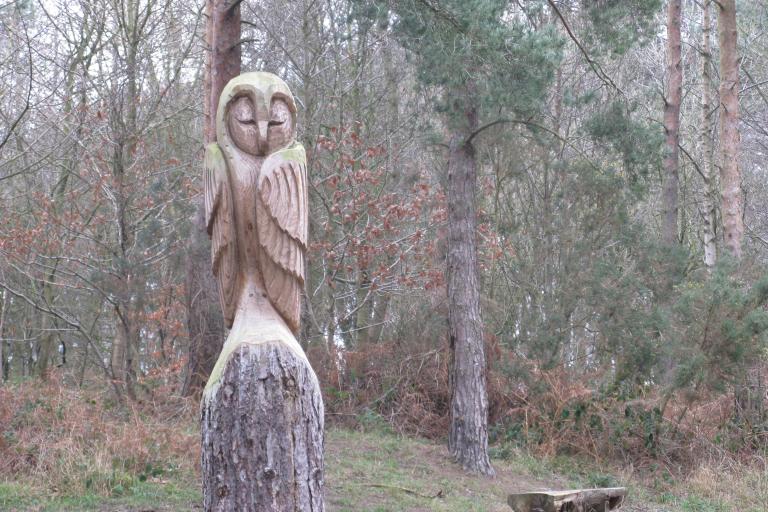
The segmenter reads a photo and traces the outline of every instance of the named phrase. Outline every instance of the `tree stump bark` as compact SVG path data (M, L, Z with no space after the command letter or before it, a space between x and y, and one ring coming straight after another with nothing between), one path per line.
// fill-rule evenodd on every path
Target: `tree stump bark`
M219 378L214 374L204 393L202 408L202 465L204 488L204 511L268 512L323 512L323 406L318 381L306 358L281 342L258 343L240 343L227 357Z

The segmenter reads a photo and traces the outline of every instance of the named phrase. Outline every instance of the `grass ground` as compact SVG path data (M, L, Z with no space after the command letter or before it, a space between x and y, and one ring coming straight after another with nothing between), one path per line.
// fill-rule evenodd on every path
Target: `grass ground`
M327 433L326 454L326 505L329 512L433 511L437 512L510 511L504 501L510 492L551 487L566 487L625 485L630 488L630 498L624 509L629 512L728 512L738 510L746 512L764 512L768 491L768 475L756 473L736 476L724 472L698 471L685 484L657 486L641 485L628 474L616 474L601 468L583 466L570 459L540 460L523 453L507 453L505 459L494 459L497 477L489 479L465 475L457 466L449 461L444 446L426 441L400 437L381 429L364 432L333 429ZM172 471L113 489L111 497L94 494L71 496L62 490L28 486L24 482L0 481L0 511L66 511L149 512L199 510L201 500L197 477L192 471Z

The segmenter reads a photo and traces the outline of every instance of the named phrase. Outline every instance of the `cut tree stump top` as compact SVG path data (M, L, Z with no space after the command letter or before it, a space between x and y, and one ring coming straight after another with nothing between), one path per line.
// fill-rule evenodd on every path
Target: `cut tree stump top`
M558 491L540 491L510 494L507 501L515 512L607 512L620 508L626 496L626 488L618 487L616 488L582 489Z

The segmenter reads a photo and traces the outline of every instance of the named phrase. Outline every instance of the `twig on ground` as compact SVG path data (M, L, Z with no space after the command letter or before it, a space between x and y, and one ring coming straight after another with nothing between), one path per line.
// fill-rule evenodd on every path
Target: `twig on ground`
M371 483L366 484L360 484L361 486L383 488L398 490L409 494L427 499L443 498L444 494L442 489L438 490L436 494L432 495L426 495L414 490L403 487L391 485Z

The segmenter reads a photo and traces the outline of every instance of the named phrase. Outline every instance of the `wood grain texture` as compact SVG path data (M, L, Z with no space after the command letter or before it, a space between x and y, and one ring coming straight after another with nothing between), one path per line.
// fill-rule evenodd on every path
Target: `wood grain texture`
M626 488L617 488L583 489L558 491L542 491L523 493L518 493L509 495L507 502L515 512L605 512L619 509L624 502L627 493Z
M218 142L207 146L204 185L205 189L206 221L212 241L213 271L219 281L222 307L228 328L232 326L245 287L251 281L257 293L265 294L272 306L294 333L298 333L301 314L301 296L304 285L305 264L308 236L308 185L306 173L306 156L303 146L295 141L295 104L286 85L276 76L265 73L246 73L230 81L224 89L219 105L217 122Z
M229 358L219 386L203 401L202 412L203 441L202 462L204 489L204 507L205 511L314 512L324 510L322 493L323 483L323 406L316 377L308 362L280 343L265 343L256 345L242 344Z
M237 251L233 203L227 167L220 149L216 143L211 143L206 148L204 176L204 196L206 228L212 242L211 251L212 269L218 283L220 301L227 328L231 328L235 314L238 288L237 284L238 270Z
M260 245L262 249L260 263L267 294L274 306L294 332L298 332L301 312L301 293L303 289L305 276L304 257L307 248L308 228L308 216L306 170L302 147L300 160L285 160L280 154L269 157L263 167L259 180L259 201L257 201L257 226Z

